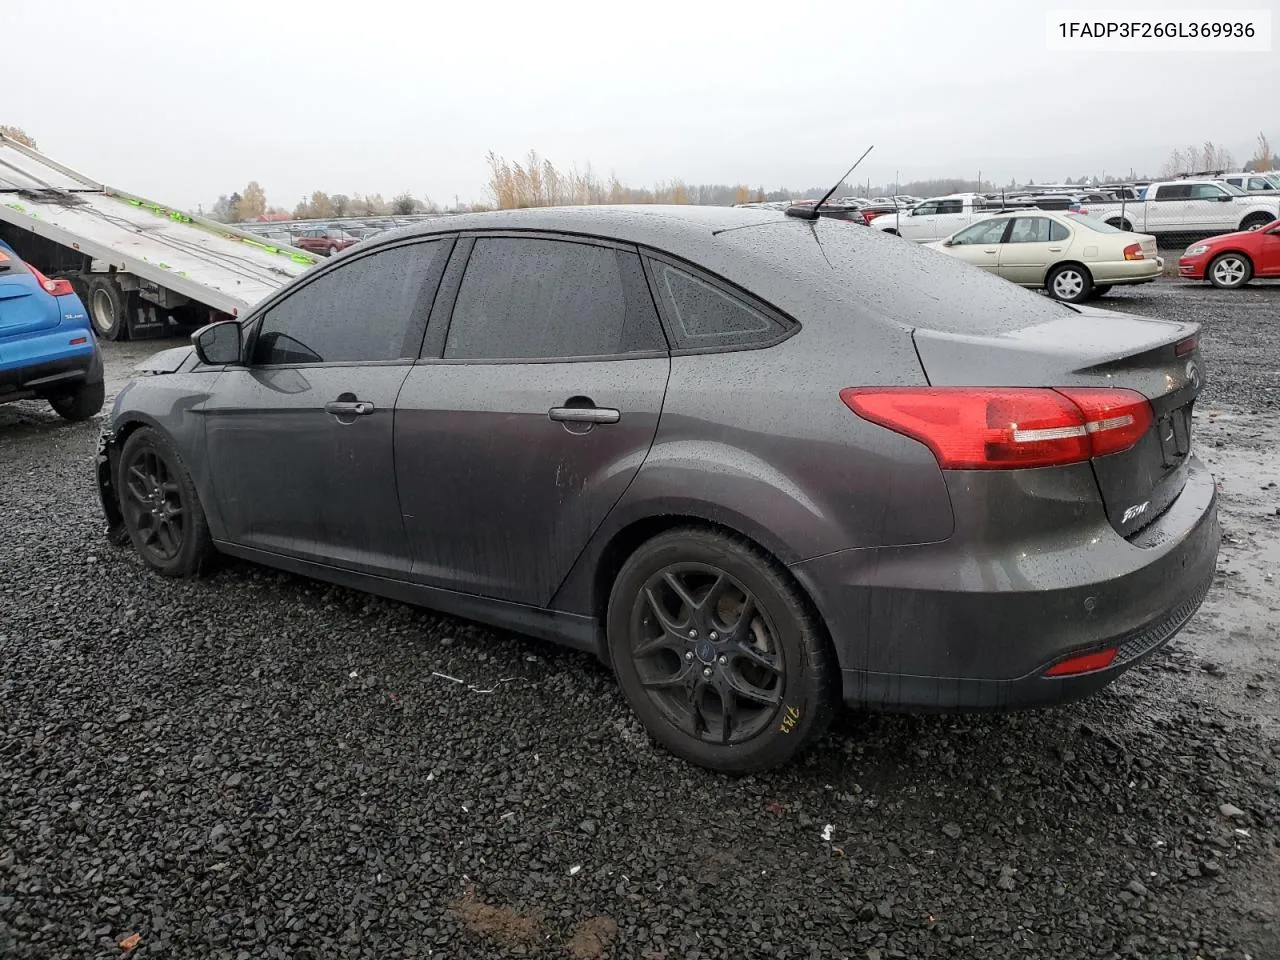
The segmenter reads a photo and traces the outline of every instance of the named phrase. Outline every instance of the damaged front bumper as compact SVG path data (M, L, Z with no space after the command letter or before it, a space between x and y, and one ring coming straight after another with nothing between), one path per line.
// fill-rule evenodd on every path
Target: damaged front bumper
M129 539L115 486L116 469L119 457L119 451L114 433L104 427L99 436L95 458L95 463L100 501L106 522L105 535L109 542L118 546L127 543Z

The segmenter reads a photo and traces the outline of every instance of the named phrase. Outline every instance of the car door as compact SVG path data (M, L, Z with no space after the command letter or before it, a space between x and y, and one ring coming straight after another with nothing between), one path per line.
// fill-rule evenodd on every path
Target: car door
M431 317L422 360L413 367L398 401L395 428L395 471L416 580L432 586L526 604L546 605L589 540L639 470L656 432L670 369L669 352L637 251L613 244L556 235L485 235L461 241Z
M1013 221L1005 241L1000 248L999 275L1013 282L1025 285L1039 285L1043 283L1050 266L1061 258L1069 237L1068 228L1045 216L1017 216Z
M1158 233L1166 233L1180 229L1193 230L1200 228L1189 225L1197 219L1191 214L1191 184L1166 184L1148 190L1145 225L1133 224L1137 230Z
M1257 237L1255 244L1256 259L1255 270L1255 276L1280 277L1280 225L1273 225Z
M925 242L936 239L935 231L938 206L937 201L926 201L908 212L899 215L899 235L904 238L919 242Z
M1238 207L1232 202L1228 193L1218 185L1209 183L1198 183L1191 186L1188 229L1197 231L1204 230L1224 231L1236 229L1239 218Z
M453 245L452 238L403 243L342 261L272 303L248 325L248 364L224 371L206 405L206 441L216 508L229 541L240 546L381 574L407 574L411 560L397 497L392 450L395 400L419 350L429 306Z
M946 251L949 255L979 267L991 273L998 273L1001 245L1013 218L999 217L978 222L959 231L950 237Z
M938 201L937 214L933 221L931 234L921 239L929 241L934 241L950 235L973 221L974 217L974 211L972 205L966 205L966 201L959 199L947 199Z

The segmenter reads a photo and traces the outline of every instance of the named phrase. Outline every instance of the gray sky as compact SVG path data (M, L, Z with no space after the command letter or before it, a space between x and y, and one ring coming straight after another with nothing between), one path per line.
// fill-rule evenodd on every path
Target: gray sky
M1157 170L1173 147L1212 138L1246 161L1261 128L1280 150L1280 53L1051 53L1045 41L1046 11L1070 5L1062 0L903 0L875 5L787 0L783 2L500 3L471 0L184 2L47 0L8 4L1 43L6 81L0 91L0 121L24 127L48 154L98 179L162 202L192 208L258 179L271 202L291 209L309 191L428 195L439 204L484 199L488 149L516 160L533 147L559 166L585 165L637 187L668 179L800 188L834 180L872 141L877 147L855 177L880 182L938 176L983 176L996 182ZM1269 9L1280 31L1280 0L1238 0L1233 6ZM1174 12L1192 5L1129 0L1123 6Z

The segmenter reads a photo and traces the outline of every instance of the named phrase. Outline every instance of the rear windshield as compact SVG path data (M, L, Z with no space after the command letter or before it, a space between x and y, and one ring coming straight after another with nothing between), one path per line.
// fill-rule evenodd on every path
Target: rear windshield
M728 277L803 322L809 299L815 295L852 305L909 326L962 334L988 335L1015 331L1037 323L1055 320L1075 312L1054 300L1026 290L942 252L864 226L824 218L814 222L792 218L719 233L717 237L756 262L773 267Z
M1095 232L1105 234L1115 234L1127 232L1103 221L1087 215L1069 213L1063 215L1077 225L1085 227Z
M20 273L25 275L28 271L25 265L10 248L0 243L0 275L7 276L12 276Z

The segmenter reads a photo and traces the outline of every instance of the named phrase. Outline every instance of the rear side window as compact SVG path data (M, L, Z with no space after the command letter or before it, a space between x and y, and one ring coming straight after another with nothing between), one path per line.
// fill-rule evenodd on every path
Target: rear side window
M1191 197L1191 185L1168 185L1159 187L1156 192L1155 199L1159 201L1178 200L1185 200Z
M1056 242L1065 241L1070 236L1068 228L1057 221L1050 221L1049 234L1049 242Z
M638 254L603 246L541 238L493 237L476 239L452 311L444 352L445 359L502 360L549 360L632 355L666 350L666 343L645 284Z
M684 349L702 349L763 344L774 341L786 332L786 327L767 314L720 287L691 273L663 262L652 261L658 294L664 306L677 346Z
M262 321L254 348L253 363L263 365L336 362L372 362L394 360L417 355L418 343L406 350L406 339L414 320L430 305L422 303L428 279L439 276L437 259L445 255L452 243L439 240L397 247L354 259L306 284L268 310Z
M937 214L957 214L963 211L963 200L945 200L938 203Z

